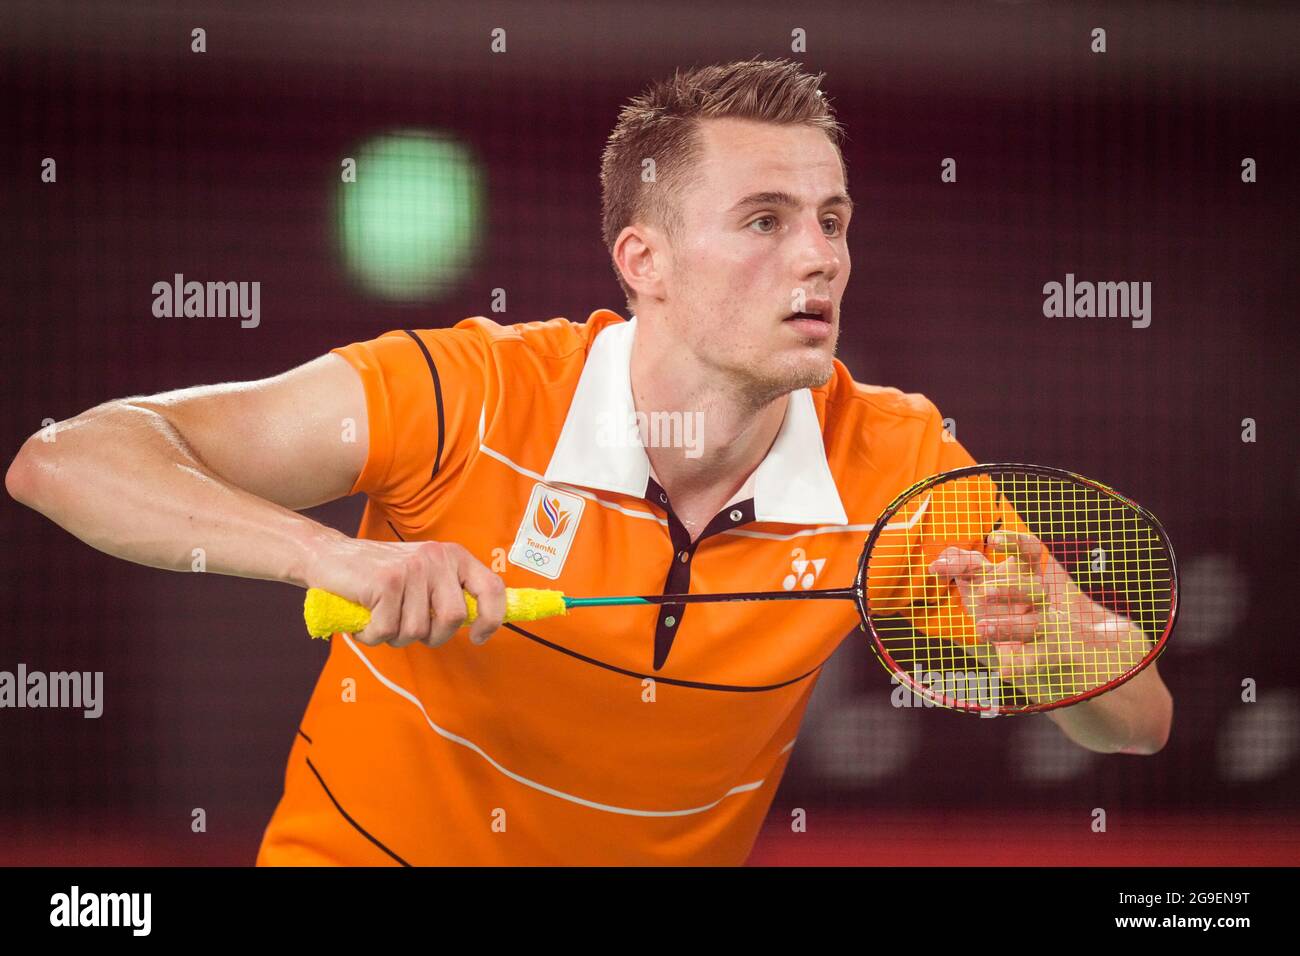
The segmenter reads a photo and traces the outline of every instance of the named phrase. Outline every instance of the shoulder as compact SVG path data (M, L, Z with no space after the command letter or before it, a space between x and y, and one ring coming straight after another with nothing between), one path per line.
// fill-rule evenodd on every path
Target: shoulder
M472 348L502 375L553 380L569 372L580 372L593 340L602 329L626 320L611 310L595 310L585 322L576 322L564 317L517 323L504 323L482 315L464 318L450 328L420 331L421 338L427 341L445 340L448 344L459 341L463 347Z
M831 380L813 393L824 392L823 429L828 460L834 474L845 478L846 486L858 489L854 501L865 513L872 514L896 493L922 477L972 464L974 460L960 442L933 401L922 393L903 391L896 387L856 382L838 359Z
M837 358L834 362L835 370L829 382L819 390L825 392L826 426L829 431L835 427L858 428L865 424L907 426L925 428L942 419L934 402L921 392L904 392L896 387L865 383L854 380L848 368Z
M608 325L626 321L612 311L602 309L594 311L587 321L579 323L564 317L518 323L505 324L484 316L472 316L459 321L450 331L476 336L489 348L507 354L522 350L547 358L565 358L586 350L597 333Z

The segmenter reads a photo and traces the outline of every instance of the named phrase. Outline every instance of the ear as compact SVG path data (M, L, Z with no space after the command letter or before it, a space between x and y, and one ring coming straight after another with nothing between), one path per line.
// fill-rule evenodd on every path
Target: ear
M668 264L666 235L661 230L644 224L626 226L619 235L612 250L613 261L627 284L635 293L639 300L663 298L665 283L664 270Z

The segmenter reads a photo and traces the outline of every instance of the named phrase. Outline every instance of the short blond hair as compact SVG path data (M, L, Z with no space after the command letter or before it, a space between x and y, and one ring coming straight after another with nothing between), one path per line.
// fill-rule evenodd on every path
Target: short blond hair
M742 118L784 125L807 124L824 131L839 152L844 133L819 85L824 75L806 73L792 60L750 60L677 71L671 79L656 82L624 106L603 151L601 168L603 240L612 257L615 242L624 228L638 221L657 225L671 234L681 225L681 212L676 200L700 154L699 120L714 118ZM636 297L614 264L615 273L631 307ZM647 183L642 176L647 159L654 161L654 183Z

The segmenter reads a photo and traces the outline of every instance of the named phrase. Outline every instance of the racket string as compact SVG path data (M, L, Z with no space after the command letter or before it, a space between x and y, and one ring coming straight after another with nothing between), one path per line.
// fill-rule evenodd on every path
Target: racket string
M866 559L866 598L883 663L917 691L943 706L975 710L1014 710L1080 697L1122 677L1145 660L1172 615L1173 558L1160 532L1131 504L1098 488L1059 477L1028 472L1000 471L960 476L920 490L875 540ZM944 581L929 572L930 565L944 553L978 565L981 571ZM994 531L1029 536L1027 549L995 547L989 543ZM995 644L981 638L976 621L993 620L1001 630Z

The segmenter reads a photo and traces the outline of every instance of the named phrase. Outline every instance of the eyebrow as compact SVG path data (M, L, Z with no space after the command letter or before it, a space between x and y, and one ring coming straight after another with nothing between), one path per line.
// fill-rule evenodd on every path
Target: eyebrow
M736 203L730 211L735 212L750 208L761 206L772 206L797 207L801 205L800 201L790 193L783 191L764 191L747 195ZM839 193L826 198L820 203L820 207L829 206L838 206L847 207L851 213L854 205L852 199L845 194Z

